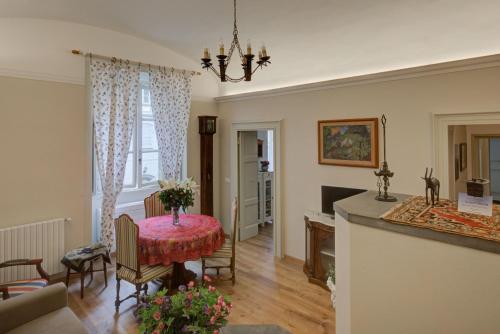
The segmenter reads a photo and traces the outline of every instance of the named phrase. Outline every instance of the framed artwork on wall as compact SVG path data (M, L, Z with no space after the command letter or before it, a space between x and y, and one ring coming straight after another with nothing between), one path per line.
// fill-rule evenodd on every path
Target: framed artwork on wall
M467 167L467 144L465 143L461 143L460 146L460 171L462 171L466 169Z
M355 167L378 168L379 164L378 141L378 118L364 118L362 119L324 120L318 121L318 160L319 164L323 164Z
M454 158L454 168L455 174L454 172L455 180L457 180L459 179L460 167L460 149L458 144L455 144L454 147L454 153L455 151Z

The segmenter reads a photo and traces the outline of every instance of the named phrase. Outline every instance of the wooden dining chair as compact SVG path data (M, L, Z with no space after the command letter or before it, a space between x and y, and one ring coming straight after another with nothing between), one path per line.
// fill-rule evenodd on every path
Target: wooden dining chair
M206 269L216 269L218 277L221 269L226 268L230 269L231 273L231 278L233 286L235 283L235 267L236 245L236 241L238 226L238 201L237 197L233 200L232 207L232 217L233 215L232 230L231 237L226 239L221 249L220 249L215 252L210 256L206 257L202 257L202 274L204 277ZM207 265L205 261L213 259L228 259L230 260L228 265Z
M127 214L123 214L115 220L116 248L116 269L117 291L115 306L116 312L118 312L120 304L130 298L135 297L139 305L140 293L143 289L146 295L148 288L147 283L154 280L173 274L173 266L153 265L140 265L139 258L139 228ZM119 295L120 291L120 280L122 279L136 286L136 292L121 300Z
M160 191L157 191L144 199L145 215L146 218L158 216L161 216L169 214L169 211L165 210L165 208L159 197Z

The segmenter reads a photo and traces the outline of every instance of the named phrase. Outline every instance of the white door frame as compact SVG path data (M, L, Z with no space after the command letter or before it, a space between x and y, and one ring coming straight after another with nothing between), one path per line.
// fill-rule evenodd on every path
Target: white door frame
M284 254L284 245L283 241L284 229L281 219L281 132L281 120L278 121L270 121L254 122L250 121L246 122L233 122L231 128L230 153L230 168L231 186L231 198L235 198L238 194L238 146L237 144L239 131L273 130L274 138L273 137L274 149L274 212L273 231L274 251L275 257L283 258Z
M493 124L500 124L500 114L499 110L494 112L476 113L444 114L432 114L433 124L433 133L434 143L433 147L434 153L434 168L436 172L436 176L440 181L441 185L440 189L443 198L449 198L449 170L448 165L449 161L448 148L448 126L455 125L470 125Z

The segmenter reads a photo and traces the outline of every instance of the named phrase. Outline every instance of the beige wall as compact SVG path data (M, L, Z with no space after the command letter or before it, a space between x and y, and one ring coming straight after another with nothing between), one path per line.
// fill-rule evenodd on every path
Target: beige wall
M0 228L18 225L52 218L71 217L74 221L67 226L67 247L74 247L90 239L91 202L90 145L90 120L86 111L85 94L84 86L4 77L0 77L0 150L1 154L0 173L2 179L0 189Z
M91 122L87 108L85 87L81 85L4 77L0 77L0 149L2 160L0 167L1 180L0 185L0 228L9 227L52 218L71 217L73 222L67 226L66 245L68 249L90 242L92 229ZM215 115L217 105L211 101L201 101L193 100L188 135L188 176L193 176L199 182L200 165L199 154L198 115ZM218 216L218 191L219 185L218 174L218 136L214 136L214 171L215 215ZM199 197L196 197L195 206L190 212L199 212Z
M432 166L433 149L432 134L432 113L464 113L496 111L500 110L500 95L497 90L500 85L500 68L490 68L404 79L345 87L228 102L221 102L219 106L220 128L220 191L221 215L227 222L230 212L230 188L224 180L230 177L229 153L231 123L237 121L267 121L282 120L282 215L285 228L285 254L304 259L304 231L303 214L306 209L321 210L320 185L332 185L376 189L376 181L372 169L318 165L317 160L317 120L368 117L380 117L384 112L388 119L387 147L389 167L396 173L391 182L391 191L415 194L424 194L424 182L420 177L424 175L426 167Z

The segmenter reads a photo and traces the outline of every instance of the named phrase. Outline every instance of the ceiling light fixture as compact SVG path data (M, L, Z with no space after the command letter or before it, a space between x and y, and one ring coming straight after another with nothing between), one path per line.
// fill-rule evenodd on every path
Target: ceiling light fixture
M243 54L238 38L238 34L236 14L236 0L234 0L234 20L233 39L228 54L225 56L224 49L224 44L222 39L219 46L219 54L217 55L219 66L219 71L216 70L212 64L209 49L205 48L203 53L202 64L202 69L210 69L220 78L222 82L231 82L236 83L243 80L247 81L251 81L252 75L258 69L270 64L269 57L265 46L264 44L258 54L257 66L252 71L252 62L255 56L252 52L250 41L248 41L247 46L246 54ZM231 78L226 74L226 70L236 47L242 62L242 67L244 71L244 75L239 78Z

